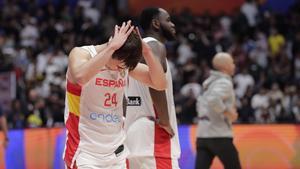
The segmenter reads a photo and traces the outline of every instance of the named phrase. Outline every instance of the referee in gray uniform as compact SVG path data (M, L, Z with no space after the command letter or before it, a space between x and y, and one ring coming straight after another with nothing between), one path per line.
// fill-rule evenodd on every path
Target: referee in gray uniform
M238 116L236 111L235 102L235 95L231 76L233 76L235 71L235 65L231 56L227 53L217 53L213 59L213 66L216 71L211 71L210 77L203 82L203 93L197 100L198 123L197 134L197 142L196 169L209 169L215 156L219 157L224 166L225 169L240 169L241 167L237 150L233 143L232 122L236 120Z

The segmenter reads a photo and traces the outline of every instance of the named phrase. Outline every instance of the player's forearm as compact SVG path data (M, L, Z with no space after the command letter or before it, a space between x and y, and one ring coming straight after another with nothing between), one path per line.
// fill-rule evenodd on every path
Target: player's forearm
M169 118L168 107L167 103L166 92L164 91L158 91L154 89L150 88L149 89L154 106L158 117L159 121L160 124L166 126L170 125Z
M207 103L208 107L209 105L210 110L211 110L216 113L221 113L225 111L226 107L221 98L217 96L215 96L212 94L206 97Z
M116 50L108 46L100 52L94 57L90 59L83 64L74 68L73 72L71 72L73 79L74 77L75 82L81 85L85 84L86 83L94 76L98 73L101 68L105 66L115 51Z
M148 64L149 70L149 76L151 80L152 86L154 88L157 90L165 90L167 87L167 81L166 76L162 67L161 64L157 58L155 58L152 52L146 52L148 53L143 53L147 66Z

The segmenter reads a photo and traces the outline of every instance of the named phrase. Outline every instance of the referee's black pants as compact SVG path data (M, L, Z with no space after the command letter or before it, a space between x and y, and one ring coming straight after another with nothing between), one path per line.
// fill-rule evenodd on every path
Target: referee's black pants
M209 169L215 156L219 158L222 163L224 167L224 169L241 169L241 167L237 149L236 148L233 143L233 139L231 138L197 138L197 149L196 162L195 169Z

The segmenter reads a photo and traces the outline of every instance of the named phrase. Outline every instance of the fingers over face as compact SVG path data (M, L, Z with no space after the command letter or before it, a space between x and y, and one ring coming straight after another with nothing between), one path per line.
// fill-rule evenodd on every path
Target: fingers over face
M118 25L115 25L115 30L114 37L117 33L118 35L119 30Z
M136 27L135 30L137 34L138 34L141 39L142 39L140 32L138 27Z
M124 22L123 22L121 27L120 30L121 33L126 33L126 32L128 28L128 24Z
M124 23L123 21L121 28L124 28L126 25L125 21Z
M126 32L126 36L130 36L128 35L133 31L135 27L133 26L131 26L129 30Z
M125 23L124 21L120 30L120 32L121 32L126 34L131 28L131 20L130 20Z

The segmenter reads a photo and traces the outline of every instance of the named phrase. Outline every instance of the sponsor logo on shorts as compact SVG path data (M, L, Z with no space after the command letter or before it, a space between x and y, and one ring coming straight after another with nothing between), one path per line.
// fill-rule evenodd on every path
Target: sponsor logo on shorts
M129 96L127 100L127 106L141 106L141 97L135 96Z

